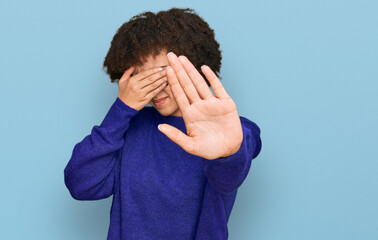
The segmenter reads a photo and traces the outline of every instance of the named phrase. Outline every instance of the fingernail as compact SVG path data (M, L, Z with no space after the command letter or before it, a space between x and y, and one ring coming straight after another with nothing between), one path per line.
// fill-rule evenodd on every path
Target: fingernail
M170 52L166 55L168 56L173 52Z
M201 68L206 65L202 65L200 68Z

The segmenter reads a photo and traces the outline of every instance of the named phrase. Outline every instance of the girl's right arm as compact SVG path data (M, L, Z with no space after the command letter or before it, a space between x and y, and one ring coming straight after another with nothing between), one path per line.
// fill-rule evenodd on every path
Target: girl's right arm
M83 140L75 145L71 158L64 170L65 185L69 190L72 197L78 200L95 200L110 197L114 192L114 186L116 175L119 171L120 153L124 144L125 134L129 126L131 118L135 115L161 91L166 85L162 84L167 81L166 72L161 68L155 68L146 70L139 73L132 77L131 76L135 69L133 66L125 71L119 82L119 93L117 98L111 107L102 123L98 126L94 126L90 135L86 136Z
M92 128L91 134L86 136L82 141L76 144L72 152L72 156L64 170L65 184L73 198L79 200L94 200L106 198L113 194L115 178L117 163L118 165L120 151L124 143L124 135L129 126L131 118L139 112L139 111L125 104L118 96L101 124Z

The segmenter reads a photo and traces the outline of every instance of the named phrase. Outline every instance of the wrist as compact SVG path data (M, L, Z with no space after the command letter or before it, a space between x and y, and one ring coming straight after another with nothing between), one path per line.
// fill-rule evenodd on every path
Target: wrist
M125 100L120 96L117 97L123 102L123 103L129 107L134 109L138 111L140 110L140 108L135 106L132 104L131 104L126 100Z

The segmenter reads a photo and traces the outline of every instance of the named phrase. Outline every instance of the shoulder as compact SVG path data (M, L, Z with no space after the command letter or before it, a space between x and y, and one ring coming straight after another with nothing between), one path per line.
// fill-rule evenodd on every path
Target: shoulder
M249 119L245 117L241 116L239 116L241 121L242 127L247 128L252 130L258 134L262 133L261 132L260 127L255 123L257 122L252 121Z
M262 146L262 142L260 134L261 132L260 127L253 121L252 121L245 117L239 116L241 121L242 126L244 135L246 140L248 139L250 141L250 145L248 146L254 146L254 147L250 149L254 149L253 152L252 159L258 156L261 150Z

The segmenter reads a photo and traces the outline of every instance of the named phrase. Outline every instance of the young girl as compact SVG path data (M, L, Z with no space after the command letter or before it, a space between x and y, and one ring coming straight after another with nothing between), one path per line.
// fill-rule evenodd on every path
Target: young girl
M106 198L113 195L108 236L110 240L127 239L212 239L228 239L227 223L237 194L237 190L248 174L252 159L256 158L261 149L260 129L254 122L238 115L235 103L226 92L218 78L218 74L221 64L221 53L213 31L206 22L191 9L173 8L159 13L145 12L135 16L119 28L113 39L104 63L112 82L118 81L119 93L101 124L93 127L91 134L75 145L71 158L64 170L65 183L73 198L79 200L94 200ZM152 106L146 106L149 102Z

